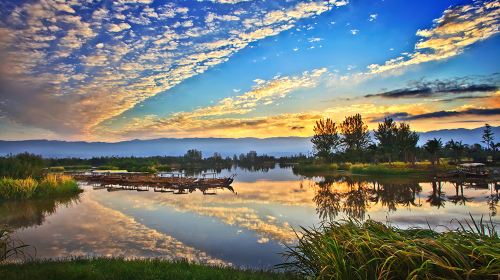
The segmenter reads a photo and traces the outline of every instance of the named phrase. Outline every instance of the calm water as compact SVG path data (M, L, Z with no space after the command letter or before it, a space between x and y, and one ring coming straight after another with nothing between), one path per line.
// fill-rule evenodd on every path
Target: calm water
M7 224L16 229L15 235L26 243L35 246L37 258L55 258L71 256L103 256L185 258L195 261L214 263L227 263L258 268L269 267L282 261L279 253L283 251L285 244L293 244L295 238L293 227L318 225L321 221L355 217L361 219L371 218L403 227L420 226L425 227L442 225L455 228L456 223L449 223L453 219L463 220L471 214L475 217L490 216L495 223L500 223L500 218L496 216L499 194L494 185L481 182L465 184L398 178L371 181L366 178L324 177L305 178L294 174L291 169L277 168L266 171L251 172L238 169L222 171L222 176L238 173L233 185L234 191L218 189L216 195L204 195L199 191L181 195L166 193L127 191L109 192L105 189L94 190L90 185L81 184L85 191L77 198L0 204L0 224Z

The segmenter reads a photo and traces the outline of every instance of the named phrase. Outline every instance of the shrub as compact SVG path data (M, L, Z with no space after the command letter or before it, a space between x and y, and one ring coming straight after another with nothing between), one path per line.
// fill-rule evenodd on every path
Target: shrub
M81 192L81 190L71 176L63 175L49 174L39 181L32 178L20 179L4 178L0 179L0 200L28 199L36 197L70 194Z
M370 220L363 223L355 220L349 220L341 222L332 222L321 227L308 229L302 228L302 234L296 247L289 247L285 255L287 262L278 267L290 269L304 276L319 279L497 279L500 274L500 238L492 222L486 223L473 221L463 225L458 229L439 233L429 229L422 229L416 228L403 230Z

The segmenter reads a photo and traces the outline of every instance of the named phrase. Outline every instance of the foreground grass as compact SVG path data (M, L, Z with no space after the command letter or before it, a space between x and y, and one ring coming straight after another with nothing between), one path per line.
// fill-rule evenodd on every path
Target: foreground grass
M39 180L31 178L21 179L5 178L0 178L0 200L20 200L34 198L39 198L75 194L81 192L81 190L78 186L75 180L73 180L71 176L61 175L49 174Z
M303 228L303 234L297 246L289 248L285 255L287 262L280 266L287 269L291 269L305 276L312 276L318 279L500 279L500 237L492 225L473 221L456 230L439 233L426 229L414 229L402 230L369 220L364 223L349 220L342 222L334 222L324 225L320 228L307 229Z
M60 261L53 261L31 262L20 264L10 264L0 265L0 275L5 279L63 279L67 280L76 279L107 279L111 280L116 279L186 279L271 279L275 280L286 279L293 279L292 275L261 271L242 270L233 268L195 264L181 261L179 262L173 262L157 260L128 260L118 259L99 258L95 259L83 259Z

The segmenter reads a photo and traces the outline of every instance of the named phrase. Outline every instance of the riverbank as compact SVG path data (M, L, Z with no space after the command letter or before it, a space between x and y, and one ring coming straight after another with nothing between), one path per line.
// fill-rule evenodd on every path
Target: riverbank
M455 170L456 166L445 164L433 165L429 162L418 162L414 164L401 162L385 163L374 164L356 163L355 164L349 163L319 163L309 162L307 163L299 163L293 167L294 172L307 174L308 173L337 172L342 172L355 175L433 175L444 172Z
M238 269L229 267L213 266L189 263L184 261L171 262L154 259L150 260L131 260L100 258L95 259L84 259L53 261L48 261L30 262L22 264L10 264L0 265L0 273L3 279L21 280L42 279L50 280L63 279L67 280L76 279L105 279L109 280L118 279L177 279L249 279L270 279L277 280L294 279L293 275L267 271L258 271Z
M5 178L0 178L0 201L13 200L22 200L36 198L45 198L76 194L82 191L78 186L77 182L70 176L64 175L49 174L38 180L30 177L23 179Z

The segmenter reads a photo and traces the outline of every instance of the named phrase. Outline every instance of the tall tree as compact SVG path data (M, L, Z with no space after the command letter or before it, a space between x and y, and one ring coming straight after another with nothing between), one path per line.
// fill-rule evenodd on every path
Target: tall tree
M194 149L189 149L184 156L187 162L193 164L202 160L202 152L198 150Z
M346 148L346 152L351 155L355 154L356 156L364 149L369 145L370 139L367 125L364 123L360 114L355 115L346 117L344 121L341 123L340 128L342 135L342 142Z
M453 159L456 164L460 163L462 157L464 153L466 147L465 146L462 142L463 141L455 141L452 139L446 143L445 148L449 150L451 153Z
M494 134L489 124L485 124L485 128L483 131L482 139L484 139L480 142L484 143L487 149L491 149L492 151L494 144Z
M409 124L405 123L400 123L398 128L396 132L396 138L397 148L402 154L405 162L412 161L410 162L415 162L415 152L417 149L417 144L419 140L419 136L416 132L411 130Z
M392 162L393 155L395 154L396 148L397 127L396 122L394 122L392 118L385 118L383 122L378 124L378 129L374 131L374 137L378 140L379 144L380 151L381 151L385 158L387 158L389 162Z
M435 139L428 140L424 146L424 149L430 154L431 158L432 165L433 165L437 162L438 165L439 163L439 155L442 149L442 143L441 139L433 138Z
M338 148L340 141L337 129L336 123L331 120L332 119L326 118L328 119L321 119L317 121L314 127L314 135L311 140L314 146L314 149L316 156L327 160L331 159L332 151Z

